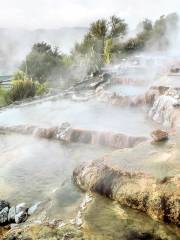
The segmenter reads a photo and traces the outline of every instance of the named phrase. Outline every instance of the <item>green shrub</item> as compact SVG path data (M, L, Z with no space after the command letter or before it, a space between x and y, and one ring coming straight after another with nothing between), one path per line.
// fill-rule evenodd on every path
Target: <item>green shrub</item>
M36 84L31 80L15 80L17 81L13 81L12 86L9 92L9 95L10 99L12 102L20 100L31 97L34 97L36 93Z
M37 43L33 45L31 52L27 55L25 60L22 64L20 68L22 71L26 72L27 76L35 81L39 81L40 83L44 83L47 79L50 81L55 81L58 74L58 77L62 69L63 65L61 61L62 57L58 49L59 48L54 48L52 47L48 44L44 42L40 42L42 43Z
M35 82L36 88L36 95L42 95L46 93L47 93L47 83L42 83L42 84L38 82Z
M12 78L12 81L27 80L28 80L28 77L26 73L20 70L16 71L18 72L15 72Z
M45 83L42 84L37 81L35 82L28 78L27 74L22 71L18 70L13 76L12 81L12 85L10 89L10 90L7 91L6 102L9 103L16 101L18 101L26 98L33 97L36 95L41 95L47 92L47 84Z
M0 107L7 106L5 105L9 104L10 101L9 100L8 90L4 90L6 89L0 87Z

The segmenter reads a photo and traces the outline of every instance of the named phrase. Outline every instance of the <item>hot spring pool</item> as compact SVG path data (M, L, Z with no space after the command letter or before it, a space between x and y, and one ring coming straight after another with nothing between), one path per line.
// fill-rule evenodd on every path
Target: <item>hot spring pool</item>
M0 193L1 199L6 199L12 204L16 204L24 202L30 205L32 205L40 201L44 203L46 207L46 213L48 217L56 218L61 217L65 218L69 217L73 218L77 212L77 209L84 196L81 191L73 185L71 178L74 168L84 161L90 161L110 152L111 149L89 145L76 144L62 145L58 142L37 139L28 136L14 135L0 135Z
M83 128L92 130L105 131L111 131L131 135L138 136L136 135L149 136L150 132L154 129L152 122L147 119L145 112L141 109L126 107L123 108L93 101L85 102L74 102L70 100L66 99L61 99L54 101L49 101L41 103L35 105L31 105L23 107L10 108L0 112L0 126L11 126L25 124L35 125L43 127L49 127L53 126L60 125L64 122L69 122L73 127L78 128Z
M135 154L131 153L124 153L128 150L122 150L120 156L116 150L113 154L112 149L100 146L84 144L75 144L63 145L56 141L49 141L45 139L38 139L31 136L27 136L12 134L6 135L0 135L0 193L1 199L5 199L14 204L25 202L30 206L38 202L42 203L43 209L40 209L40 213L34 216L34 220L43 219L63 219L63 221L76 217L80 205L84 197L84 193L79 190L72 182L72 173L75 167L79 166L82 162L97 159L107 154L114 165L121 165L129 170L145 170L150 168L154 174L154 168L157 168L157 176L166 174L168 166L173 166L169 170L169 176L174 170L174 165L169 165L169 154L165 153L163 160L157 158L155 153L160 151L152 147L149 151L142 145L135 149ZM59 125L63 122L67 121L71 123L73 127L87 128L96 130L122 132L132 135L148 135L154 126L146 118L144 112L136 108L122 108L92 101L81 103L63 99L63 100L50 101L39 104L22 107L11 108L1 111L0 116L0 126L9 126L25 124L29 124L47 127ZM84 223L83 227L87 237L102 239L114 240L118 239L127 240L127 234L137 231L157 232L161 231L162 236L169 236L169 239L175 240L177 235L176 229L156 222L144 214L130 209L121 208L118 204L100 196L96 196L83 215ZM149 154L146 163L144 160L144 155Z
M136 96L144 94L148 89L149 88L145 85L114 85L109 88L109 91L116 93L117 95L124 96Z

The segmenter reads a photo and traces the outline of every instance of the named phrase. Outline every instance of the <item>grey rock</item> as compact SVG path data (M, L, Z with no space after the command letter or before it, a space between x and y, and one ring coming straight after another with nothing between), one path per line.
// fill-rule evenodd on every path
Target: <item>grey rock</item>
M10 223L15 221L16 210L15 207L11 207L9 210L8 217L8 222L10 222Z
M7 207L10 208L10 204L6 201L2 200L0 200L0 211Z
M17 214L18 214L23 211L23 212L28 210L27 209L26 203L20 203L22 204L18 204L15 209L16 213Z
M10 208L6 207L0 211L0 224L6 224L4 223L8 222L8 215L9 209Z
M63 123L62 124L58 129L56 136L57 139L60 140L64 141L68 141L69 136L72 128L71 129L71 125L67 122Z
M19 212L19 213L15 215L15 223L18 224L26 221L28 216L26 211L23 211Z
M37 209L40 204L40 202L37 203L28 209L28 215L32 215Z
M157 142L164 141L168 139L168 132L158 129L158 130L152 132L151 135L154 141Z

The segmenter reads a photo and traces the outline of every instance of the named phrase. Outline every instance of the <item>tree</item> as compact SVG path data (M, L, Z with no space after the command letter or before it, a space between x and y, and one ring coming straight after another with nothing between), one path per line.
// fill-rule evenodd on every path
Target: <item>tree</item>
M16 81L23 80L21 81L29 80L27 74L26 76L25 72L19 70L16 72L15 73L12 78L12 81Z
M107 31L108 30L107 27L107 21L103 19L99 19L101 20L98 20L95 22L91 24L90 30L89 32L94 38L102 40L103 39L106 37Z
M141 22L138 24L138 26L141 30L141 32L149 32L153 30L153 25L152 21L146 18L147 19L145 19Z
M123 37L126 33L127 29L127 25L124 21L124 20L119 18L115 16L111 16L113 17L110 17L109 21L104 19L100 19L95 22L92 23L88 32L81 43L77 43L73 51L73 55L78 55L80 54L87 62L87 58L89 58L89 63L93 63L94 62L96 66L95 69L97 69L101 68L104 63L110 63L111 59L113 55L113 45L116 44L115 39L119 37ZM92 66L89 68L93 69Z
M136 36L132 38L122 41L122 38L126 35L128 27L124 20L116 16L111 16L108 20L102 19L98 20L91 24L89 31L85 36L82 42L76 45L74 49L73 54L79 55L86 60L89 58L89 61L85 62L95 63L98 68L101 68L103 64L108 64L115 58L123 57L136 51L154 48L157 50L165 50L170 44L170 37L174 37L177 31L178 22L178 18L177 14L173 13L166 16L162 16L153 24L151 20L145 19L139 23L138 27L138 32Z
M52 47L43 41L42 43L38 43L33 45L31 52L27 55L26 59L21 66L21 70L25 72L28 76L30 78L36 81L43 82L47 80L52 80L56 78L60 69L62 65L61 61L62 57L59 52L57 48L52 49Z
M137 50L141 48L141 43L137 41L139 40L136 38L131 38L129 39L128 40L128 41L124 43L123 50L127 52L132 52Z
M127 25L123 19L119 18L114 15L112 17L111 15L109 22L108 21L109 29L109 37L112 38L122 37L126 34L127 30Z
M110 38L106 40L104 50L104 62L107 64L109 64L111 60L112 56L113 43L112 38Z
M169 47L170 43L170 39L176 35L177 34L178 22L178 16L176 13L172 13L168 15L167 16L163 15L157 20L155 22L153 28L152 34L149 45L153 45L155 47L159 50L165 50Z
M146 19L139 24L138 25L140 31L136 36L136 37L129 39L124 43L122 48L122 52L132 53L136 51L144 50L145 49L166 50L169 46L173 35L175 39L175 35L177 32L178 22L178 18L177 14L173 13L166 16L164 15L155 21L154 26L153 23L148 19Z
M76 43L74 48L72 52L72 54L80 54L84 55L88 53L90 53L90 52L95 44L95 40L92 36L90 32L88 33L84 36L84 37L83 41L80 43Z

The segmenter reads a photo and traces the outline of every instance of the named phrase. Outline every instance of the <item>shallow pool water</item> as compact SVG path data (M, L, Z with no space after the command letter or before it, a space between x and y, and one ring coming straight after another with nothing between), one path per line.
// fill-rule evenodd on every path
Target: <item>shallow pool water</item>
M111 151L111 149L89 145L76 144L62 145L58 142L37 139L28 136L14 135L0 135L0 193L1 199L6 199L12 204L24 202L31 206L41 200L46 208L46 215L53 218L60 217L66 218L67 216L72 218L75 214L78 207L84 195L79 189L74 186L71 179L74 168L84 161L90 161L103 155Z
M85 235L87 239L110 240L135 240L146 239L151 240L155 239L172 240L176 240L180 238L180 231L174 226L168 226L164 224L157 222L153 220L145 214L131 209L122 207L117 203L110 200L97 195L95 195L95 198L88 208L84 216L85 222L84 227Z
M85 195L72 182L72 171L83 162L89 162L106 155L106 159L116 166L129 171L142 171L157 177L161 177L175 175L180 173L179 155L175 149L179 149L180 144L174 148L174 141L160 145L154 145L150 143L143 143L133 149L119 150L115 151L110 148L100 146L84 144L66 144L64 145L57 141L52 141L44 139L38 139L32 136L26 136L15 134L0 134L0 193L1 199L9 200L11 204L17 204L25 201L29 206L41 202L38 213L32 216L35 220L56 219L68 220L76 217L78 211ZM85 102L76 102L66 99L54 100L36 104L32 104L22 107L9 108L0 112L0 126L12 126L25 124L36 125L42 127L48 127L60 125L64 122L69 122L74 128L83 128L102 131L109 131L125 133L129 135L144 136L148 136L155 126L146 117L145 113L142 109L134 108L123 108L93 101ZM164 239L175 240L180 236L178 230L173 226L167 226L156 222L144 214L134 210L120 207L120 205L105 198L95 195L94 201L90 203L83 216L84 220L83 226L87 239L110 240L134 240L133 237L135 233L156 233ZM134 87L129 87L123 86L125 91L130 96L139 95L145 91L144 87L138 90Z
M149 134L154 128L153 123L146 118L146 114L142 109L114 106L110 104L99 103L94 101L84 102L74 102L67 99L62 99L54 101L50 101L24 107L9 108L0 112L0 126L10 126L22 124L31 124L35 125L48 127L61 124L64 122L69 122L73 127L80 128L103 131L111 131L116 132L125 133L129 135L135 135L149 136Z
M117 95L124 96L136 96L144 94L148 89L149 88L145 85L114 85L109 88L109 91L116 93Z
M174 142L174 140L169 140L168 142L154 143L149 142L143 143L131 149L118 150L111 153L108 158L109 163L119 167L121 169L127 171L134 172L134 171L147 173L157 178L161 178L169 176L180 176L180 162L179 149L178 151L180 145Z

